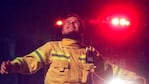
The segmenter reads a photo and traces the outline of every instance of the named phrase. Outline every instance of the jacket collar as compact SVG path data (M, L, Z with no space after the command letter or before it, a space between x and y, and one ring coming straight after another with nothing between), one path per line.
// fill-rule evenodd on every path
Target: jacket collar
M68 38L63 38L61 42L63 46L63 47L76 48L80 48L81 46L81 41L76 40Z

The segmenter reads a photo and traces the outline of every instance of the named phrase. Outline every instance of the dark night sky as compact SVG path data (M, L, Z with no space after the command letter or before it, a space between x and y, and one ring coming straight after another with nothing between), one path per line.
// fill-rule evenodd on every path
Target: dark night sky
M140 31L137 37L126 44L122 46L120 42L117 47L116 46L107 42L99 36L97 38L95 31L97 30L95 25L88 25L88 27L86 28L92 27L92 30L91 28L87 30L86 31L86 38L92 39L94 42L94 46L101 51L102 54L106 57L120 59L128 59L126 64L134 71L138 72L139 74L144 76L147 78L149 77L149 73L148 72L149 68L147 64L149 63L148 53L149 49L148 47L149 39L149 31L148 27L149 27L148 23L149 13L148 1L146 0L5 0L1 0L0 3L0 47L1 45L0 50L1 54L0 59L0 63L5 60L12 59L17 56L22 56L32 51L42 45L47 41L51 40L55 40L59 37L56 34L60 32L59 30L54 27L54 21L55 21L57 17L64 17L66 14L71 13L75 13L79 14L81 18L85 20L89 20L90 19L98 17L98 13L101 13L100 9L106 4L113 3L127 3L131 4L136 5L141 8L137 11L140 11L141 17L141 22ZM41 73L42 75L43 69L36 74L31 76L13 75L6 75L0 76L0 83L7 84L32 84L34 83L39 84L43 82L42 80L42 76L40 77ZM133 69L138 69L136 70ZM10 80L8 81L5 80Z

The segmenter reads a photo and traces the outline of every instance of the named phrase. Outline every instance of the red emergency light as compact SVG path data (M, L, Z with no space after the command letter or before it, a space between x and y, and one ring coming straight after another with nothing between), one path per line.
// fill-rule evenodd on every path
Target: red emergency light
M141 21L139 9L136 5L132 4L123 4L119 3L121 4L114 3L116 4L111 3L109 4L108 4L102 7L99 13L98 18L96 22L98 22L99 26L98 30L97 30L99 34L103 36L103 38L104 38L110 42L119 42L117 41L125 42L125 40L131 40L133 36L133 38L138 35L136 34L138 34L141 23L140 21Z
M115 17L116 18L112 18L111 23L112 25L117 26L129 26L130 25L130 21L129 20L125 18L121 18Z
M57 26L62 26L63 25L63 21L61 20L57 20L56 23Z

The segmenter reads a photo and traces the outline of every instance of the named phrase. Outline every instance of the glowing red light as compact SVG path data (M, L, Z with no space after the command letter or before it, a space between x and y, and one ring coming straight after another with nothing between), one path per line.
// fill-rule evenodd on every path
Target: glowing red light
M106 42L115 42L115 43L119 42L123 42L131 40L136 36L138 35L140 27L141 27L142 23L142 21L143 21L141 17L142 17L141 13L142 14L139 10L140 10L140 6L137 4L131 3L133 4L129 3L117 3L113 2L115 3L110 3L106 4L101 8L101 12L97 13L99 14L98 20L102 22L99 23L99 29L97 30L97 34L99 31L99 35L103 36L104 39L108 41Z
M130 25L130 21L125 18L112 18L111 23L113 24L111 25L118 26L129 26Z
M112 24L115 25L119 25L119 18L113 18L112 20Z
M130 24L130 23L127 19L123 18L121 18L120 21L120 25L125 26L129 26Z
M62 20L58 20L57 22L56 20L56 25L60 26L64 23L63 22Z

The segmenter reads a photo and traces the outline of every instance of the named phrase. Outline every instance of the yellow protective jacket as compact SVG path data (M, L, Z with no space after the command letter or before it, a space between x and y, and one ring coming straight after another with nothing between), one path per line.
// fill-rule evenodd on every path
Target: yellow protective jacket
M45 71L45 81L44 79L45 84L77 84L86 83L89 71L90 72L93 68L94 70L94 66L95 65L86 63L86 51L87 51L85 47L82 46L81 47L79 42L71 39L65 38L61 41L56 41L48 42L34 51L27 55L22 57L18 57L12 61L10 62L14 65L15 69L13 70L14 72L23 73L27 73L31 74L34 73L43 67L47 67ZM97 60L96 64L95 73L96 71L98 75L104 78L103 73L109 71L112 76L117 76L122 77L124 76L133 77L137 76L134 73L121 69L115 65L109 64L97 53L97 58L100 60Z

